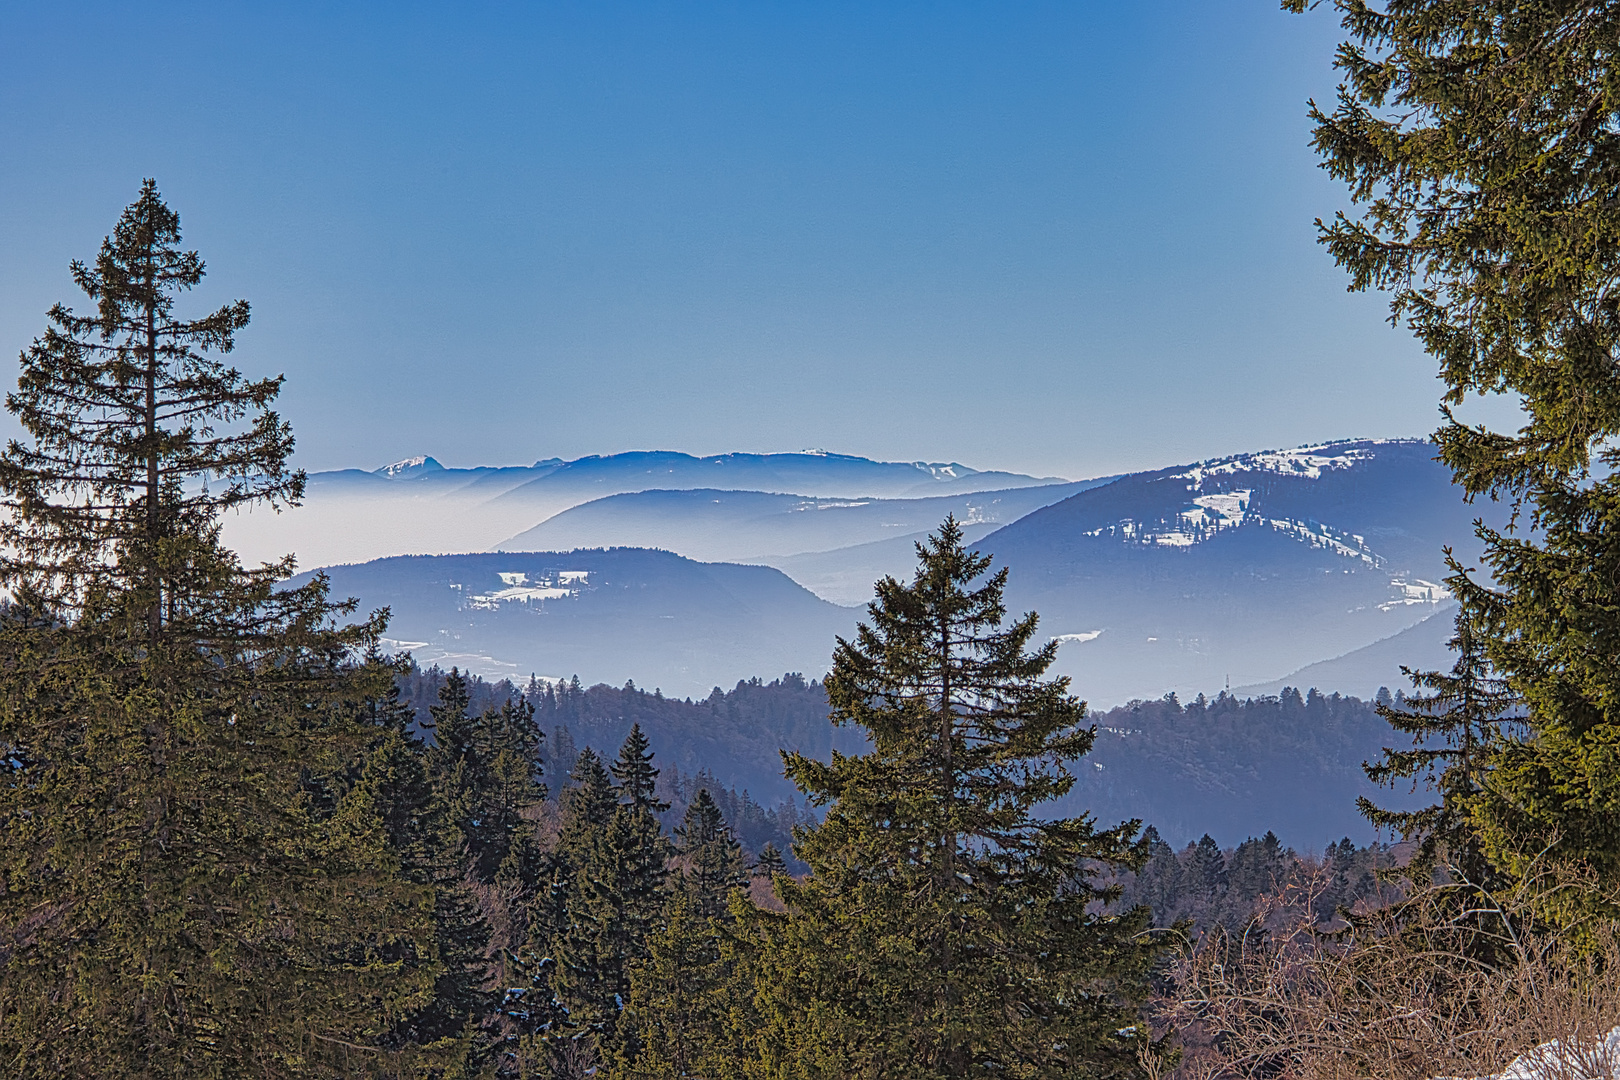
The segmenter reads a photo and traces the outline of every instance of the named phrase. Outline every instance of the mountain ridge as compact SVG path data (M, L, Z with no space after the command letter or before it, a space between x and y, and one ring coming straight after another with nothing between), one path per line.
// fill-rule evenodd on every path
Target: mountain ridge
M530 466L482 466L468 469L446 468L424 454L385 466L380 470L342 469L310 474L303 506L279 512L262 508L227 517L224 538L249 563L268 562L293 552L303 567L357 563L398 554L445 554L487 550L569 508L607 496L648 490L708 487L796 495L809 498L915 498L922 494L950 495L980 490L1030 487L1068 481L992 470L975 470L958 463L883 462L847 454L730 454L699 457L673 451L636 451L610 455L592 455L569 461L543 459Z

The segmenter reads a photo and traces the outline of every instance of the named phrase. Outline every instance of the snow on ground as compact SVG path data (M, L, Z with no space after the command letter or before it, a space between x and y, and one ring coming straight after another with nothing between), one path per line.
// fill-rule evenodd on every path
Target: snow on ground
M1615 1027L1600 1039L1580 1039L1573 1046L1557 1039L1541 1044L1512 1061L1502 1072L1474 1080L1620 1080L1620 1027ZM1458 1080L1441 1077L1434 1080Z
M526 572L499 572L498 575L507 588L469 596L466 601L466 607L484 610L496 610L504 603L518 602L526 604L574 596L588 581L589 571L562 571L552 575L542 575L531 583Z
M1327 550L1344 557L1356 558L1375 568L1382 564L1382 560L1359 542L1360 538L1350 534L1336 534L1324 526L1283 519L1268 519L1266 523L1275 530L1292 536L1314 547ZM1345 541L1358 542L1353 544Z
M1397 598L1379 605L1380 610L1389 611L1397 607L1419 604L1437 604L1452 600L1452 594L1442 585L1415 578L1409 580L1404 578L1393 578L1390 585L1397 591Z
M1201 487L1204 478L1256 471L1319 480L1325 471L1352 468L1356 462L1373 459L1375 452L1364 445L1351 448L1335 449L1339 444L1323 444L1292 449L1246 454L1224 459L1216 459L1196 465L1179 475L1192 481L1193 488Z

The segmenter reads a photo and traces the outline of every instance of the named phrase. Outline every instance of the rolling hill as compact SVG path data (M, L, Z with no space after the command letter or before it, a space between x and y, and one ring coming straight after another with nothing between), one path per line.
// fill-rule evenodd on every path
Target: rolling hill
M1009 606L1042 613L1042 633L1061 639L1058 669L1074 677L1077 693L1100 705L1274 682L1315 664L1349 655L1413 627L1446 606L1442 547L1470 553L1476 508L1463 504L1426 442L1353 441L1235 456L1097 481L917 498L815 498L771 492L665 488L593 498L508 541L573 554L511 552L381 560L331 570L336 592L394 610L394 636L415 643L424 661L460 662L485 674L539 674L653 683L685 695L761 673L824 673L836 634L848 631L861 612L825 601L860 605L882 573L907 574L914 544L948 511L968 521L968 537L1010 570ZM602 470L626 484L630 463L579 466L575 480L492 478L409 464L394 478L369 475L357 484L422 492L424 514L454 517L450 494L472 487L494 504L525 487L572 484ZM923 469L833 458L835 470L910 484ZM668 466L680 478L707 459L686 458ZM1371 693L1358 674L1356 685L1322 689ZM744 557L770 566L706 561ZM574 569L586 576L568 583L556 576Z
M503 551L557 550L614 545L663 548L702 561L760 562L924 534L951 513L967 525L1009 524L1033 510L1108 481L1098 480L913 499L810 498L753 491L694 490L652 490L611 496L571 508L497 545Z
M676 695L701 695L761 672L822 672L829 660L835 636L852 632L856 612L822 601L773 568L695 562L667 552L630 549L544 553L401 556L327 569L334 595L358 597L364 610L390 608L390 644L397 650L410 650L422 665L459 666L487 677L579 677L588 683L633 681Z

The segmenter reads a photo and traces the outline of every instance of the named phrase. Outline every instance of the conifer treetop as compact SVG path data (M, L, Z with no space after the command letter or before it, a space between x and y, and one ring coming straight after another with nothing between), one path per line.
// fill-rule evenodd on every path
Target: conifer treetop
M669 804L655 797L656 783L660 770L652 766L653 756L646 737L638 722L633 725L620 750L619 758L611 767L611 771L618 784L621 795L631 807L656 813L669 809Z
M290 427L270 408L282 386L282 376L251 380L222 361L249 320L249 305L240 299L196 320L176 315L175 300L201 282L206 268L198 253L181 249L180 221L148 179L103 244L94 264L72 263L73 281L95 305L94 314L80 314L60 303L49 309L47 331L22 352L18 387L6 400L30 438L10 441L0 459L0 505L7 507L0 534L9 555L0 565L0 579L41 601L54 597L72 604L95 579L146 586L157 618L164 587L152 579L176 576L162 564L185 561L164 546L189 537L211 538L224 509L260 502L279 508L299 502L305 475L286 466L294 445Z
M949 516L936 534L917 546L919 565L910 584L884 577L853 642L839 638L826 685L833 723L863 727L872 735L873 753L855 756L834 755L830 765L795 754L786 755L788 774L818 805L839 799L842 813L871 813L879 821L899 809L884 802L865 807L849 798L867 790L904 791L948 848L969 840L1009 852L1054 852L1053 840L1066 835L1073 855L1096 839L1087 823L1038 822L1030 817L1031 808L1065 795L1075 782L1065 763L1082 757L1093 745L1094 729L1085 722L1086 704L1070 695L1068 676L1044 677L1057 654L1055 640L1029 650L1039 619L1033 612L1006 623L1006 567L989 574L992 558L963 547L961 526Z

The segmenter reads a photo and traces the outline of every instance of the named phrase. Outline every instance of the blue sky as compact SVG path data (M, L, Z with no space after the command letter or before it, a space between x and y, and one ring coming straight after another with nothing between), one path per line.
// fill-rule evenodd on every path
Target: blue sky
M245 296L256 313L235 357L245 371L287 373L283 412L294 422L304 468L371 467L417 452L462 466L657 447L705 453L809 448L1080 476L1336 437L1426 434L1436 423L1434 367L1403 332L1388 328L1381 298L1348 296L1311 223L1343 202L1309 151L1305 99L1331 97L1337 24L1326 12L1288 17L1270 0L1115 3L921 3L100 4L0 2L0 346L11 357L41 331L51 302L75 302L66 263L90 256L145 176L154 176L212 271L197 307Z

